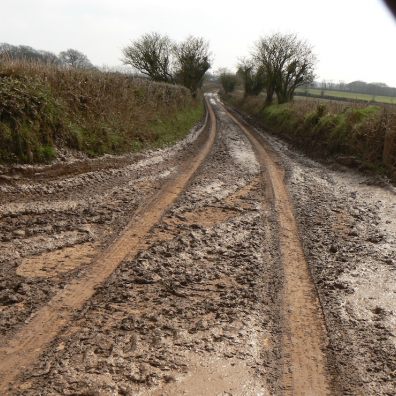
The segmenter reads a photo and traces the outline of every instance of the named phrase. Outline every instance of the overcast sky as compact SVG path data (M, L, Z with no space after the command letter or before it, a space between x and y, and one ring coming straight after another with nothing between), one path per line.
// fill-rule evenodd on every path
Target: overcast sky
M275 32L296 33L311 43L319 60L317 67L317 79L349 82L357 79L369 82L383 82L396 87L396 22L380 0L333 0L329 1L311 0L242 0L238 1L202 0L140 0L1 0L0 41L16 45L23 44L57 53L68 48L75 48L85 53L95 65L120 66L121 49L131 41L146 32L156 31L167 34L175 40L182 40L190 34L201 36L209 40L214 59L213 70L222 67L234 68L239 58L248 55L254 43L260 36Z

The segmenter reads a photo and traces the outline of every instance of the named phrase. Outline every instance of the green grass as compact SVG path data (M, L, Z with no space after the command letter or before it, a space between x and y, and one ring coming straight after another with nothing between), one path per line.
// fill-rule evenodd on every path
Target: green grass
M264 122L273 130L294 142L301 147L310 148L319 153L333 154L354 155L364 161L377 161L383 150L382 144L384 140L385 131L382 127L383 110L377 106L370 106L359 108L346 108L341 112L335 113L329 112L323 104L304 114L300 113L292 104L283 104L281 105L274 105L264 108L259 115Z
M202 119L204 114L204 107L202 102L201 104L188 107L171 117L153 122L150 127L155 135L155 139L153 143L153 147L162 147L171 145L186 136L190 129Z
M16 79L4 77L0 77L0 143L2 150L0 153L0 161L9 162L13 162L13 160L19 160L23 162L30 162L34 159L38 162L47 162L54 158L56 152L53 148L54 134L58 133L60 118L63 110L62 106L56 104L54 99L48 86L32 78L26 77Z
M396 97L383 96L377 95L376 96L367 94L341 91L333 90L324 90L316 88L311 88L307 89L301 88L296 89L296 95L301 94L307 93L311 96L315 97L319 97L319 98L323 96L328 97L332 97L335 99L342 99L357 100L362 101L383 103L390 104L396 104ZM323 95L321 94L323 90Z

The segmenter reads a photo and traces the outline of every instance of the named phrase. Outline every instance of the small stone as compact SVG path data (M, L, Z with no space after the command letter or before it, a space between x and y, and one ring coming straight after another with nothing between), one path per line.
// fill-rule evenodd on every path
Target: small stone
M22 295L25 295L29 293L30 292L30 288L27 284L23 283L21 283L18 287L17 291Z

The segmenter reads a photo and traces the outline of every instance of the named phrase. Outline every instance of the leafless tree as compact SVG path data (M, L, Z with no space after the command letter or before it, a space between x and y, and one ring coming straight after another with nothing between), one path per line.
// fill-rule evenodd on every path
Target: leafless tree
M167 82L173 82L174 80L172 73L172 53L173 45L171 41L167 36L163 36L158 33L149 33L142 36L123 49L123 63L131 66L141 73L149 77L154 81Z
M187 39L174 47L175 61L176 66L175 75L175 81L190 89L193 96L196 96L197 90L202 86L203 78L206 72L210 67L210 62L209 43L202 38L190 36Z
M275 91L280 104L291 100L297 87L311 83L314 77L314 67L316 60L311 47L305 41L299 40L295 34L283 34L277 33L272 35L262 38L257 42L254 54L254 58L258 65L263 68L266 76L266 86L267 96L266 100L267 104L272 103Z
M92 63L91 63L86 55L81 52L74 49L67 49L66 51L62 51L59 55L59 58L63 64L71 67L76 68L88 69L93 67Z
M19 45L21 46L15 46L10 44L4 43L0 43L0 60L20 60L30 62L38 62L48 64L57 65L61 63L58 57L54 54L48 51L37 50L29 46Z

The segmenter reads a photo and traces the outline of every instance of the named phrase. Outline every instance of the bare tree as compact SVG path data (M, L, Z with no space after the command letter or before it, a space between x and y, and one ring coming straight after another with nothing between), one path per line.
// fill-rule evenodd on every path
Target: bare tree
M175 81L190 89L193 96L196 96L197 90L202 86L203 78L206 72L210 67L209 43L202 38L198 37L189 36L185 41L175 46L174 51L176 62Z
M249 59L242 59L239 64L237 74L243 81L244 87L245 96L253 95L257 97L266 85L266 77L264 69L261 65L257 66L253 60Z
M131 66L141 73L149 77L155 81L168 82L172 82L174 81L172 73L172 61L171 59L173 46L171 40L166 36L162 36L157 33L149 33L142 36L123 49L123 63Z
M79 68L88 69L93 67L92 63L91 63L86 55L81 52L74 49L67 49L66 51L62 51L59 55L59 58L63 64L75 68Z
M275 91L280 104L292 99L296 88L302 85L308 84L312 82L314 77L313 71L316 60L311 48L306 42L298 39L296 35L292 34L283 34L278 33L262 38L257 42L254 54L254 58L258 65L263 68L266 76L266 89L267 93L266 104L272 103Z
M16 46L5 43L0 43L0 60L20 60L30 62L37 62L56 65L60 64L60 61L56 55L48 51L37 50L29 46L19 45L21 46Z
M237 77L235 74L231 73L226 70L223 70L220 74L219 78L223 88L224 92L228 94L234 91L237 84Z

